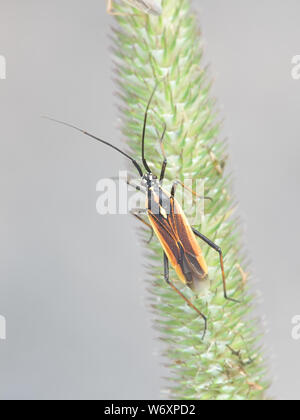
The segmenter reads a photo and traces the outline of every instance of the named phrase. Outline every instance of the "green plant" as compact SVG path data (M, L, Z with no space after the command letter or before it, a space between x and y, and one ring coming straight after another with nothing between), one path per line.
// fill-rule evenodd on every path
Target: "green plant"
M146 246L148 251L150 289L155 317L155 325L166 344L166 355L170 369L169 398L212 400L264 399L267 386L265 366L258 344L257 324L249 316L252 298L247 292L246 266L245 257L240 253L241 243L237 220L234 215L233 199L230 192L230 180L225 171L226 159L226 145L218 139L220 130L214 102L210 95L210 82L203 60L200 34L188 0L164 0L162 17L151 17L122 3L116 5L116 9L128 15L116 17L117 23L114 33L114 52L122 105L123 132L136 156L140 159L141 139L141 130L146 105L154 85L158 82L158 88L153 103L147 131L146 154L154 173L159 173L162 160L159 153L158 136L164 121L167 125L167 135L164 143L169 162L167 173L167 180L201 179L205 181L205 194L211 196L214 201L205 203L205 217L197 220L196 228L223 248L229 295L243 299L241 304L224 301L218 255L203 243L203 250L209 266L212 283L209 295L197 298L186 288L182 289L208 317L209 323L207 337L202 342L203 322L164 282L162 274L162 250L156 239ZM175 280L176 274L171 271L171 278ZM193 208L201 204L198 200Z

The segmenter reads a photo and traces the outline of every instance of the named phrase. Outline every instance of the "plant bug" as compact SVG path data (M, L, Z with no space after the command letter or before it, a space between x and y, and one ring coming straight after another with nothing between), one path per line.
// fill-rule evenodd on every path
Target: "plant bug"
M151 229L158 239L163 249L164 278L168 285L203 319L205 324L203 338L204 339L207 329L207 318L179 289L169 278L169 263L174 268L181 282L197 294L209 286L208 275L208 267L197 239L198 237L219 254L219 258L222 276L224 299L237 303L240 301L228 297L226 283L223 255L221 248L208 238L191 226L175 197L178 184L187 189L184 184L179 181L174 182L169 194L162 186L168 162L164 149L163 142L167 128L165 124L160 141L161 152L164 158L159 178L150 169L145 156L145 143L147 122L150 106L156 90L156 86L146 107L142 135L142 166L131 156L112 144L86 131L68 123L52 119L50 120L74 129L95 140L110 147L130 160L138 172L141 179L141 186L134 185L127 179L127 183L139 191L145 192L146 196L145 210L134 212L133 215ZM144 211L147 215L149 220L147 223L140 215Z
M162 11L161 5L160 4L160 0L124 0L125 2L138 9L148 14L157 16L161 15ZM107 0L107 13L113 15L122 15L122 13L114 12L113 9L113 0Z

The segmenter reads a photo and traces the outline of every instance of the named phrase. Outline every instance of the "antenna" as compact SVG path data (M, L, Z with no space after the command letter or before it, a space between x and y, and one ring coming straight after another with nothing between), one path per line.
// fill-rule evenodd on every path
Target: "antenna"
M118 148L112 144L104 140L103 140L88 132L71 124L62 121L47 117L41 117L43 118L71 128L78 131L91 138L106 145L115 150L130 160L134 165L138 171L140 176L142 177L143 176L143 172L140 166L135 159L134 159L129 155Z

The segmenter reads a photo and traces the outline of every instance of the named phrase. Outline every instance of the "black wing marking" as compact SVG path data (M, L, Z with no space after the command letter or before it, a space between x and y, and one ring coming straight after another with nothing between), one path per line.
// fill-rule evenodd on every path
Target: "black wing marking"
M199 263L198 258L194 251L197 250L201 256L201 250L194 234L179 205L176 200L159 187L158 195L154 189L151 192L152 207L156 210L156 214L151 214L151 216L160 227L160 234L165 243L167 244L176 260L176 263L180 265L182 271L186 278L187 282L192 284L196 278L203 278L206 274L204 270Z

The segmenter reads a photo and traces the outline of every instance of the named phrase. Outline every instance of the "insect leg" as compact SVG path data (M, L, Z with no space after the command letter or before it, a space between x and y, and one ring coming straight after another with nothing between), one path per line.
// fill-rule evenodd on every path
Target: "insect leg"
M138 191L145 192L146 192L146 189L144 187L140 186L138 186L132 183L131 179L128 178L125 180L118 177L110 177L112 178L108 178L116 181L125 181L128 186L130 186Z
M126 182L128 186L130 186L138 191L141 191L146 192L146 190L140 186L138 186L134 184L132 184L130 180L127 180Z
M145 142L146 128L147 124L148 114L152 100L156 91L157 87L157 85L155 85L155 86L152 93L147 105L144 117L144 122L142 136L142 158L143 164L145 168L148 173L151 173L151 171L145 158Z
M199 195L194 191L188 187L183 183L179 180L176 180L173 184L171 191L171 195L174 199L176 191L178 185L180 185L185 189L190 192L196 197L202 199L206 199L212 201L212 199L210 197L202 196Z
M139 210L134 211L134 209L131 213L135 218L142 222L145 226L149 227L151 231L151 235L149 240L147 241L148 245L152 240L154 235L154 232L153 227L140 216L141 211Z
M160 145L162 153L164 160L162 166L160 177L160 181L161 185L163 180L164 180L166 168L167 166L167 159L166 154L164 148L163 142L165 135L167 127L165 123L164 125L164 128L162 136L160 140Z
M185 295L170 281L169 276L169 262L166 254L164 252L164 276L165 280L170 287L183 299L184 299L187 304L194 310L195 310L198 315L203 318L205 325L202 340L205 338L207 330L207 319L205 315L201 313Z
M160 145L162 153L164 159L161 170L159 184L160 182L160 186L161 186L165 177L165 173L167 165L167 159L164 148L163 142L165 135L167 127L165 123L164 124L164 129L162 135L160 139ZM160 187L159 192L159 203L161 207L162 205L162 200L163 202L162 194L163 196L162 190Z
M227 296L226 278L225 274L224 263L223 254L221 248L205 236L198 231L196 229L192 228L194 234L205 242L219 254L220 259L220 263L222 274L223 283L224 297L225 299L236 303L240 303L240 301L231 298Z

